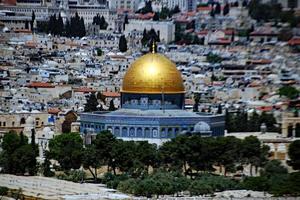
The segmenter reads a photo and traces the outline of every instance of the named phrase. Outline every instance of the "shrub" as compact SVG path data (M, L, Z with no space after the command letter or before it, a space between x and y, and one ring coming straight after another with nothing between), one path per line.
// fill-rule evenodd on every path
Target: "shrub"
M80 182L84 180L85 180L86 176L85 172L80 170L74 170L61 174L57 175L57 177L58 179L70 181L75 182Z
M0 187L0 196L6 196L8 194L8 190L10 190L6 187Z
M242 183L242 187L249 190L260 191L268 191L270 186L268 178L264 177L247 177Z
M191 196L200 195L208 194L212 194L213 192L213 188L209 185L207 185L205 181L201 180L194 180L196 181L192 181L192 182L188 189L190 192Z

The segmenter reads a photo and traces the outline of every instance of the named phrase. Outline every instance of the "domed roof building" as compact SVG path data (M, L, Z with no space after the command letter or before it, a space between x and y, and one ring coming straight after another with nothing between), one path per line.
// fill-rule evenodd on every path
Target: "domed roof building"
M152 143L160 144L163 142L175 137L180 134L188 132L193 132L196 127L203 129L204 125L198 122L206 123L205 130L210 131L212 136L224 135L224 116L199 113L195 113L184 110L184 99L185 91L183 81L181 74L177 69L175 64L163 55L153 52L144 55L133 62L131 66L125 74L121 90L121 109L110 112L104 112L82 113L80 119L81 124L80 129L81 133L88 133L86 132L98 133L103 130L109 130L118 138L125 140L146 140Z
M194 126L194 130L193 132L194 134L198 134L202 136L211 136L212 130L211 132L210 126L205 122L201 121L199 122Z

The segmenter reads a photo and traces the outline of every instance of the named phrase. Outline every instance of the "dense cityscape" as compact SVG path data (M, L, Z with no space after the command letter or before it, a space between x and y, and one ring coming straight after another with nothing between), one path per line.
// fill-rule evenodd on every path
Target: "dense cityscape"
M300 191L300 0L47 0L1 0L0 5L0 199L8 200L17 199L33 200L60 199L70 200L127 199L262 199L299 198Z

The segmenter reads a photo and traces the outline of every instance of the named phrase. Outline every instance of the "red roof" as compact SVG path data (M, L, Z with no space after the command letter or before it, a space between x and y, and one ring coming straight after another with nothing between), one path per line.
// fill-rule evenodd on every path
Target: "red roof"
M250 60L249 62L252 64L257 64L255 65L264 64L270 64L273 62L271 60L265 59L261 59L259 60Z
M194 105L194 103L195 103L193 99L185 99L185 105Z
M236 32L234 31L236 30L231 29L227 29L223 31L225 35L231 35Z
M292 46L296 45L300 45L300 37L294 37L288 41L288 44Z
M61 110L58 108L49 108L48 111L49 114L53 114L57 115Z
M197 11L211 11L211 7L210 6L202 7L203 6L199 7L198 6Z
M103 95L107 97L120 97L120 93L118 92L102 92Z
M272 111L273 110L273 106L261 106L263 107L258 107L257 110L268 112L266 111Z
M144 14L139 14L138 18L144 20L150 19L153 18L154 14L155 13L148 13Z
M27 87L32 88L55 88L55 86L49 83L43 82L33 82L29 84L28 83Z
M17 33L30 33L31 35L32 31L28 29L14 29L14 32Z
M220 40L214 41L209 42L210 45L230 45L231 44L231 40L229 39L223 38L218 39Z
M199 35L207 35L208 34L208 30L203 30L201 31L196 33Z
M84 87L80 88L78 88L74 89L74 92L89 93L96 92L96 90L90 88Z

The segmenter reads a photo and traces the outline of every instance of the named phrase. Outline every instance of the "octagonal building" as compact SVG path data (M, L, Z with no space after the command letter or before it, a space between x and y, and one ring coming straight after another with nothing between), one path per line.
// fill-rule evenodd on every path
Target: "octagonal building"
M83 134L89 132L94 133L98 133L103 130L109 130L118 138L125 140L134 140L139 141L146 140L151 143L155 143L159 145L163 142L175 137L180 134L184 134L188 132L195 133L194 126L200 122L206 122L210 127L212 136L224 136L224 115L215 115L204 113L196 113L184 110L184 97L185 93L183 81L180 73L177 69L175 64L163 55L153 52L144 55L134 62L125 74L121 90L121 108L115 111L109 112L104 112L82 113L80 116L80 132Z

